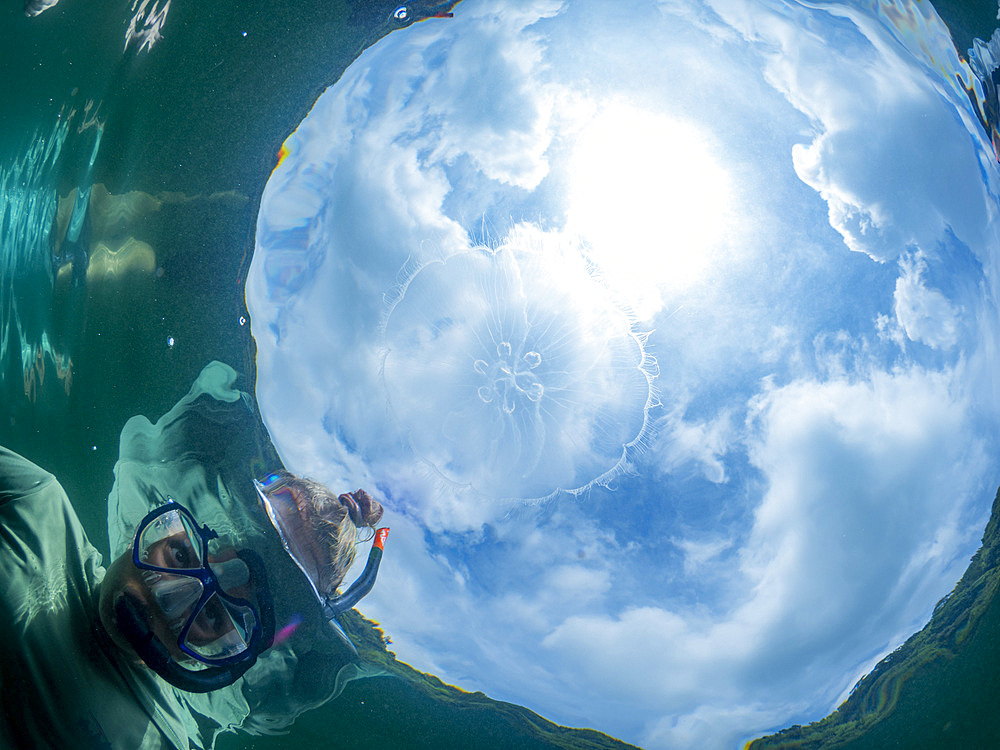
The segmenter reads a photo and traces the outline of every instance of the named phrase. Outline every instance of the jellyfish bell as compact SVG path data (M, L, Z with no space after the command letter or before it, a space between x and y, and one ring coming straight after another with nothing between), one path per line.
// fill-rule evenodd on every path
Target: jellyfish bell
M383 380L389 407L415 454L448 481L486 497L501 499L538 499L560 491L578 492L620 473L631 452L640 449L648 432L656 365L624 309L618 305L578 247L560 235L519 224L498 247L475 247L421 267L404 281L388 305L383 324Z

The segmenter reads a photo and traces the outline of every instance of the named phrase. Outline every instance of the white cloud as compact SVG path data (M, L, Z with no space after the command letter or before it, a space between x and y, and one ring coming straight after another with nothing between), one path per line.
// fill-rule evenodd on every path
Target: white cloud
M439 120L441 124L431 139L418 139L429 151L426 159L449 164L460 158L470 158L488 179L530 190L537 186L548 170L545 155L551 136L548 126L550 104L544 90L531 85L531 69L540 65L542 54L537 35L530 27L541 19L557 14L562 2L549 0L511 8L469 7L470 21L478 21L475 36L450 35L427 47L422 59L410 58L422 73L415 91L428 106L421 120ZM447 55L449 65L437 67L433 62L433 57Z
M778 716L827 709L857 675L836 665L860 666L872 648L890 649L928 614L928 603L948 590L963 567L972 539L962 522L965 502L941 503L941 498L970 498L980 489L984 458L982 445L967 440L971 421L961 394L956 392L957 374L913 371L875 373L869 382L800 382L762 392L754 404L755 439L750 453L768 485L747 542L739 554L743 597L734 599L724 617L710 617L705 611L651 607L630 608L617 615L585 614L568 617L545 638L544 645L574 664L565 666L580 682L603 685L611 705L644 705L653 717L659 708L669 716L645 724L640 744L651 747L703 747L710 737L713 747L771 725ZM683 544L687 553L708 559L726 548L725 542ZM815 673L828 675L825 685L806 688Z
M947 350L953 347L958 339L960 322L958 312L941 291L926 287L923 277L926 270L926 261L918 254L912 257L900 258L901 275L897 280L894 295L896 318L910 341L918 341L934 348Z
M733 546L733 540L716 538L708 539L677 539L672 542L684 552L683 568L685 575L691 576L703 570L707 563L717 558L720 554Z
M880 261L894 260L912 244L927 247L938 241L946 227L986 258L982 232L987 216L978 157L964 117L967 101L942 98L940 84L923 74L922 59L900 55L883 27L872 23L865 12L831 7L825 24L820 17L828 12L782 6L763 12L755 5L719 0L711 4L765 52L768 79L813 122L812 142L796 144L792 155L797 174L828 202L830 224L841 234L848 247ZM918 162L900 160L899 153L920 154ZM840 18L850 19L854 34L844 28ZM925 22L930 27L941 23L934 15ZM939 189L944 180L952 187L946 191Z
M764 393L758 404L760 439L750 453L756 465L768 476L768 488L755 515L753 532L743 560L746 571L763 581L780 581L785 590L818 600L802 609L802 616L819 616L831 623L856 613L844 609L843 589L852 589L850 610L878 604L881 593L869 600L858 583L870 577L873 587L898 578L910 555L959 521L960 506L939 503L940 497L973 491L983 459L981 445L959 437L971 433L958 371L938 373L914 370L873 373L867 382L834 381L825 383L800 382ZM825 602L838 602L835 614ZM956 475L968 477L956 487Z
M657 428L660 436L654 449L661 462L663 472L672 472L689 464L695 464L706 480L718 484L728 481L723 459L736 436L731 414L724 412L709 420L687 421L675 414L667 418L664 425Z
M804 704L795 702L777 707L773 704L721 706L701 706L678 718L661 719L647 733L649 747L671 747L694 748L712 747L729 748L742 747L759 734L747 733L746 728L772 726L782 723L784 717L795 714Z
M452 534L426 535L423 525L388 511L384 522L392 527L377 588L364 602L363 611L385 625L394 642L392 647L401 657L467 690L486 689L492 697L538 706L543 704L570 723L592 725L590 704L580 704L580 690L567 681L562 665L548 658L540 642L565 617L603 608L622 549L616 539L572 505L544 521L545 509L524 507L508 521L466 538L491 558L499 548L505 553L494 560L466 560L461 546ZM360 560L349 576L360 572Z

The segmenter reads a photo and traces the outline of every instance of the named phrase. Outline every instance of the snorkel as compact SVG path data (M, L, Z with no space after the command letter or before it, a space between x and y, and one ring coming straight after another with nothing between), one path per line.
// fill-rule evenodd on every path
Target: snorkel
M381 528L376 531L372 546L363 572L345 592L333 598L324 601L324 611L330 619L350 609L359 601L370 592L374 585L382 557L384 544L389 532L389 528Z
M318 559L314 549L307 540L299 537L304 533L299 509L290 494L281 492L285 483L277 474L271 474L261 482L254 480L254 484L262 504L286 551L305 576L331 627L352 651L357 655L357 649L338 621L340 615L352 608L373 588L379 569L389 528L376 529L373 542L364 570L345 592L332 596L327 593L334 587L323 583L324 573L322 561Z

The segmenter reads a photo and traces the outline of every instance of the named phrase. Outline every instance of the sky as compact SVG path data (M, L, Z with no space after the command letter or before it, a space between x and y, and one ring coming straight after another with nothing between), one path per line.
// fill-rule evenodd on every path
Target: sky
M731 748L767 731L820 718L837 706L858 679L923 624L962 574L980 538L1000 476L997 448L997 189L997 162L960 84L969 75L929 3L757 2L753 0L526 0L517 4L463 1L452 20L431 20L384 39L364 53L320 99L290 139L263 196L246 296L258 352L257 398L286 467L343 491L364 486L384 500L390 535L378 585L358 608L383 625L399 658L452 684L524 705L561 724L592 727L647 748Z

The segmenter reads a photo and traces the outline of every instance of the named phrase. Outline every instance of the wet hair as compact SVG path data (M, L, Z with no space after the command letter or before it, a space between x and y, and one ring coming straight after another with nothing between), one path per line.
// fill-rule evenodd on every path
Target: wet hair
M304 530L308 532L318 563L322 566L321 575L325 595L333 597L354 561L359 529L373 529L382 516L383 510L380 503L364 493L364 501L358 503L351 497L347 505L339 499L345 495L335 495L324 485L309 479L298 477L286 471L279 471L278 477L292 492ZM354 502L353 510L347 506Z

